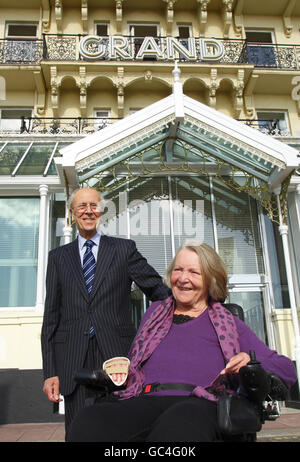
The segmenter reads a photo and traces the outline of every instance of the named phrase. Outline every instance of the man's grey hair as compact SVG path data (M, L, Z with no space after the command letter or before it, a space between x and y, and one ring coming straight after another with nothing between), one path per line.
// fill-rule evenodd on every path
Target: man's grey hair
M105 200L102 193L93 188L78 188L72 192L68 200L68 209L72 209L72 206L74 199L75 194L82 189L89 189L93 190L97 192L99 196L100 208L101 212L105 211L104 210L106 201Z

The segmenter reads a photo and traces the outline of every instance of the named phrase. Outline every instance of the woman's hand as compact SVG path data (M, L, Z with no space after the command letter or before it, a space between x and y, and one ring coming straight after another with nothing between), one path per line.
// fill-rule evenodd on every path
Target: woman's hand
M247 353L243 352L241 352L230 359L226 366L220 373L220 374L233 373L238 373L241 367L246 366L251 359L250 357Z

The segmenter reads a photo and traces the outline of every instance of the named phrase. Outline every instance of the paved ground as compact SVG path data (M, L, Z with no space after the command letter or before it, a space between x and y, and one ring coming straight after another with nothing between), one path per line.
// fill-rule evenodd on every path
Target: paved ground
M0 426L0 442L64 442L64 423L39 423L35 424L27 423L25 424L12 424ZM262 430L258 435L258 442L300 442L300 410L298 409L282 408L281 415L277 420L272 422L270 421L265 423Z

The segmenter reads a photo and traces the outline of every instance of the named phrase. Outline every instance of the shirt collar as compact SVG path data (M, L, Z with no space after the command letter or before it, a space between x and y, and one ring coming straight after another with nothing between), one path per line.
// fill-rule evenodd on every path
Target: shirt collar
M95 244L95 245L99 246L99 244L101 236L101 232L102 231L98 232L89 240L92 240ZM79 234L78 236L79 248L82 250L84 246L87 239L86 239Z

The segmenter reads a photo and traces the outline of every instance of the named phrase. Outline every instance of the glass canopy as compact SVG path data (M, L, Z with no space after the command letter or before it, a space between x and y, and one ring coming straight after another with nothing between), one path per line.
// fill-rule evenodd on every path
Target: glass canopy
M40 175L44 176L51 175L57 175L54 159L56 157L61 157L59 150L70 143L54 141L42 141L8 141L0 143L0 175L9 175L13 176L30 175Z

